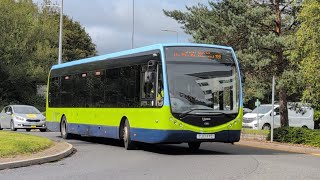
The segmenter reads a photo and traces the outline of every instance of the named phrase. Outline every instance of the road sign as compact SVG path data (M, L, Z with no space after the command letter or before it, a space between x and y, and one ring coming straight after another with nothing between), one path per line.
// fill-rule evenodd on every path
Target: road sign
M261 103L258 98L255 103L255 106L258 107L259 107Z

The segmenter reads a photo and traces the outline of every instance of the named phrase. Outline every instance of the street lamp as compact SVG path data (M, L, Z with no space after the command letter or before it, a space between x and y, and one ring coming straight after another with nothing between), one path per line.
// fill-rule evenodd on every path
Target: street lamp
M52 6L59 7L60 9L60 23L59 38L59 49L58 60L58 64L61 64L62 62L62 37L63 21L63 0L61 0L61 6L57 5L44 5L47 6Z
M132 50L134 47L134 0L132 0L132 42L131 40Z
M171 32L177 33L176 34L176 40L178 44L178 32L174 30L171 30L165 29L160 31Z

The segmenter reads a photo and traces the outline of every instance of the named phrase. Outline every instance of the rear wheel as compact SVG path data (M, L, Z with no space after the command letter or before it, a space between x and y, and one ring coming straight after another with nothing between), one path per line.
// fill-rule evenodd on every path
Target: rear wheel
M202 142L190 142L188 143L189 149L191 152L195 152L195 151L199 150L201 143Z
M130 130L130 125L128 120L126 120L124 125L123 128L123 140L125 149L128 150L134 149L135 145L134 147L134 143L131 139Z
M14 122L12 120L10 123L10 130L12 131L16 131L18 129L14 128Z
M60 124L61 128L61 137L65 139L69 139L73 136L68 132L68 127L67 120L65 116L62 117L61 126Z

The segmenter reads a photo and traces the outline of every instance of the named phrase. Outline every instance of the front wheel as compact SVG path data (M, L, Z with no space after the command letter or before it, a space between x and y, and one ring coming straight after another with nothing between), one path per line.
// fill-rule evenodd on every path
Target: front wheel
M123 128L123 140L125 149L128 150L134 149L135 145L134 147L134 143L131 139L130 130L130 125L128 120L126 120Z
M68 132L68 127L67 120L65 116L63 116L60 126L62 127L60 127L61 129L61 137L65 139L69 139L73 136Z
M190 142L188 143L189 149L191 152L195 152L195 151L199 150L201 143L202 142Z
M268 124L264 124L262 128L264 130L271 130L271 126Z
M16 131L18 129L14 128L14 122L12 120L10 123L10 127L11 131Z
M40 129L41 132L46 132L48 130L46 129Z
M30 129L26 129L27 132L30 132L32 130Z

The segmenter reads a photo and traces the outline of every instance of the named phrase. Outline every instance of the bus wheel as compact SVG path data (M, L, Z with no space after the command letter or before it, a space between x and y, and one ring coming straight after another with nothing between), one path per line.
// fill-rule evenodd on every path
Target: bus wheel
M131 141L130 130L130 125L128 120L126 120L123 128L123 138L124 146L126 150L130 150L134 148L134 144L132 140Z
M201 143L202 142L190 142L188 143L189 149L191 152L195 152L195 151L199 150Z
M71 134L67 132L69 131L68 130L67 126L68 128L67 120L65 116L63 116L62 119L60 126L61 126L61 137L65 139L69 139L71 138Z

